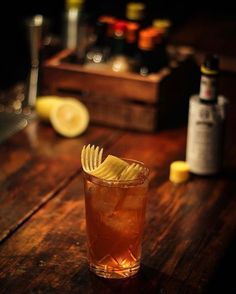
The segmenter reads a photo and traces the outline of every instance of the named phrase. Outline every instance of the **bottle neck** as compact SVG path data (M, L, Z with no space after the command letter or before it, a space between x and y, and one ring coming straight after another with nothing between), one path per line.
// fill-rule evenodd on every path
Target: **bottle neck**
M146 48L139 48L140 56L140 61L139 74L143 76L147 76L149 74L153 72L155 72L155 68L153 66L153 50Z
M102 47L106 45L105 39L104 36L98 36L95 43L95 46Z
M207 104L215 104L217 103L218 91L218 75L217 73L213 74L207 74L202 72L200 84L200 90L199 97L201 102Z
M125 36L123 35L117 35L115 34L113 38L113 50L112 50L114 55L120 55L124 54L125 48L125 44L126 44L125 40Z
M101 32L97 33L97 34L94 46L100 46L98 47L102 46L103 47L107 45L106 43L107 43L106 37L104 33Z
M127 42L126 45L126 55L130 57L134 58L137 52L137 46L136 42L130 43Z

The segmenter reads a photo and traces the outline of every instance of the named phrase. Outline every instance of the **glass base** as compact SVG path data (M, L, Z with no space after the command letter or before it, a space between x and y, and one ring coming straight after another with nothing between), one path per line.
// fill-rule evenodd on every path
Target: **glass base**
M112 268L105 265L98 265L90 264L90 270L98 276L105 278L112 279L120 279L127 278L133 276L138 272L140 267L140 263L138 263L133 266L134 267L128 268Z

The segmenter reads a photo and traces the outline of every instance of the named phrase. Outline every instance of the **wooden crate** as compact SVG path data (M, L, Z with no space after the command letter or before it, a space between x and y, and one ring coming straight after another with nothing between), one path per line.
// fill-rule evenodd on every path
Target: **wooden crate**
M77 98L86 105L90 113L91 121L96 123L128 129L143 131L154 131L161 128L179 124L183 119L183 110L185 111L184 118L188 117L186 109L188 99L191 93L192 81L190 84L190 78L192 74L193 64L187 59L171 67L162 69L160 72L144 77L134 73L116 73L109 71L86 68L80 65L69 63L64 60L72 53L70 50L64 50L43 64L42 71L42 76L41 93L44 95L51 95L72 96Z

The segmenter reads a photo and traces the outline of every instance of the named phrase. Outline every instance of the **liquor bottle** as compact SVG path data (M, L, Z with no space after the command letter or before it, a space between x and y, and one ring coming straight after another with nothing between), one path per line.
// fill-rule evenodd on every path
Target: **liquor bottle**
M64 47L73 50L76 56L77 63L83 63L85 52L89 42L88 17L85 12L84 7L84 0L66 0L66 6L64 18Z
M80 17L83 12L83 4L84 0L66 0L65 16L64 31L64 46L67 48L72 49L72 50L77 48L78 44L78 33L79 27Z
M126 42L125 54L128 58L130 62L132 65L133 70L136 71L139 62L138 49L138 42L139 26L137 23L133 22L127 22L126 27L126 32L125 36Z
M170 19L166 19L162 18L164 19L154 19L152 22L152 26L160 31L163 37L163 39L167 39L169 35L172 24Z
M127 4L126 9L126 20L130 22L135 22L139 24L140 28L144 28L147 24L146 21L146 17L145 13L146 7L144 3L138 2L131 2Z
M218 89L217 78L219 74L218 57L214 55L208 55L201 67L201 78L199 95L195 95L190 98L188 126L187 141L186 158L190 167L190 171L196 174L203 175L212 175L220 172L222 166L223 152L223 143L224 139L223 137L225 121L225 113L227 101L223 96L218 95Z
M148 30L145 29L140 31L139 36L138 44L139 52L139 60L138 73L143 76L147 76L149 74L157 71L156 65L153 61L155 57L154 51L155 47L155 38L154 38L152 33Z
M95 40L94 42L87 50L85 58L85 64L95 65L94 66L105 63L108 59L110 51L109 47L108 46L106 37L107 27L107 23L98 21L96 24L95 29Z
M115 17L108 15L103 15L99 17L98 21L102 23L106 24L107 29L106 32L106 41L107 46L111 48L112 44L113 37L114 33L114 26L117 20L116 21Z
M139 27L138 23L132 22L128 22L126 25L126 55L132 58L136 56L138 49L137 40L138 42L138 35Z
M115 72L124 72L133 71L132 66L132 65L129 59L126 55L126 41L125 37L126 27L126 22L122 21L117 21L114 26L114 34L112 44L112 56L109 61L109 67Z
M167 51L167 49L166 49L169 42L169 37L171 29L172 23L170 19L154 19L152 23L152 27L159 31L159 39L160 41L158 46L160 51L161 51L161 55L163 55L163 60L167 61L166 62L165 66L168 62Z
M157 71L164 67L168 65L168 59L166 50L166 46L164 41L162 32L158 29L152 26L153 27L149 27L145 30L148 30L153 37L155 41L154 54L153 62L156 69L156 71Z

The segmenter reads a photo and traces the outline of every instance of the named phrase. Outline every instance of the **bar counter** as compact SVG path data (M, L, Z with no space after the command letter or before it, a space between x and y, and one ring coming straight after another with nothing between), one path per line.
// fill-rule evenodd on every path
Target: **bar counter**
M150 134L91 125L83 135L74 139L61 138L50 126L35 120L24 129L0 145L0 293L148 293L231 293L235 276L235 262L236 186L235 182L236 158L235 115L236 103L232 100L228 115L225 148L224 169L220 175L212 177L203 177L192 175L188 182L176 185L168 180L170 162L185 159L186 137L186 126ZM120 280L107 280L96 276L89 271L86 256L84 198L80 156L82 147L88 143L103 146L106 153L127 158L133 158L144 162L150 169L150 185L143 244L141 267L139 274L131 278Z

